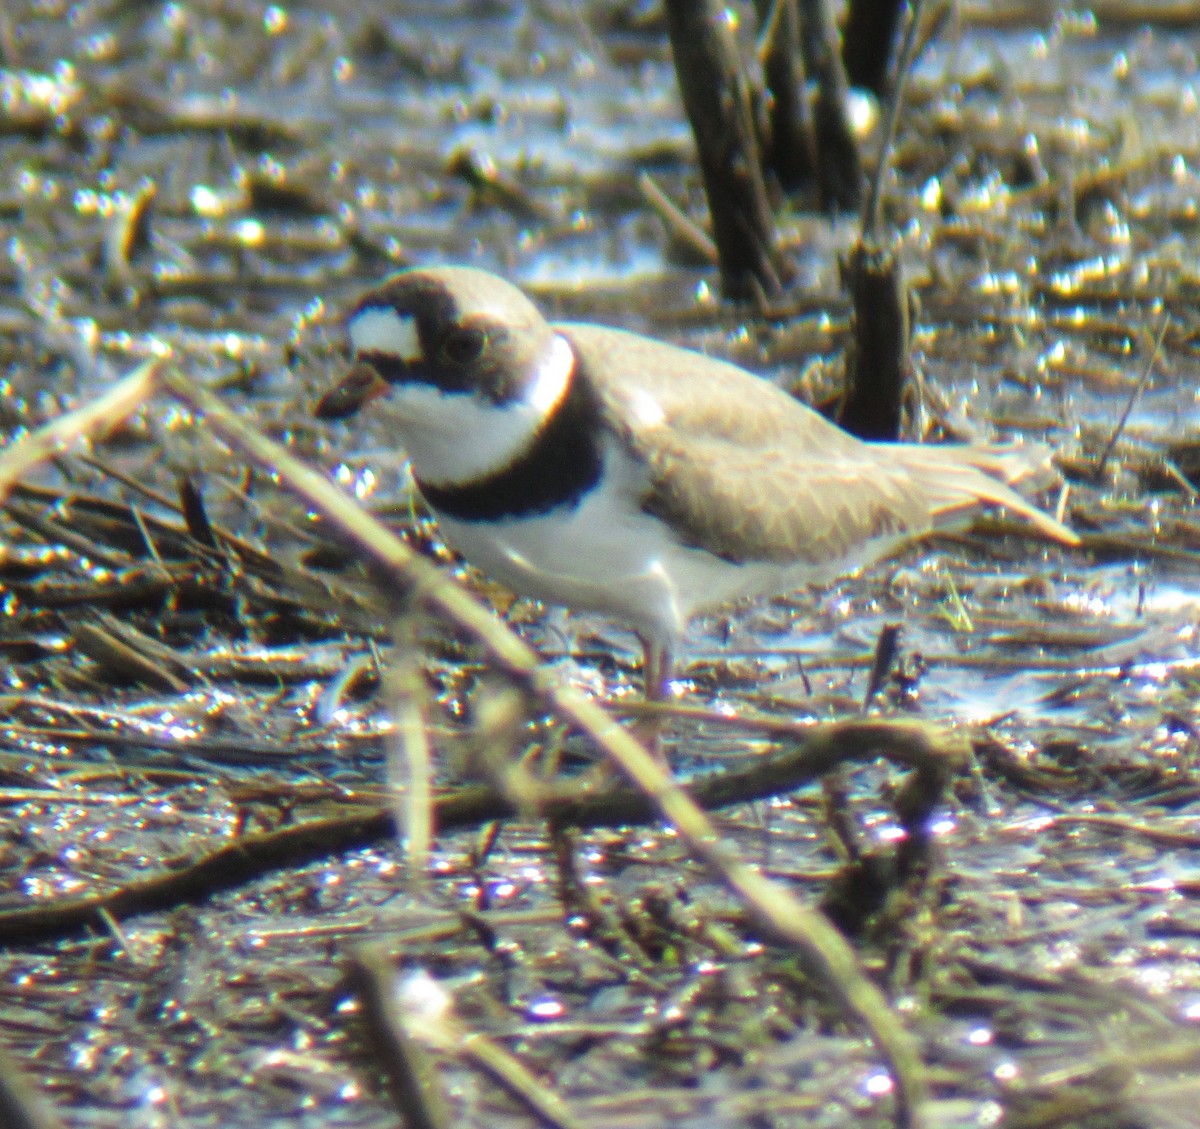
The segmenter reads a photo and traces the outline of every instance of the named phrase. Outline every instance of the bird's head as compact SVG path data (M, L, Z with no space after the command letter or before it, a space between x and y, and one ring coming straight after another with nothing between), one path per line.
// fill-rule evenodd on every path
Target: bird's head
M354 415L370 401L380 400L419 476L435 482L463 482L511 462L562 400L569 385L573 361L570 347L519 289L489 273L466 267L438 267L401 271L361 296L346 321L352 362L345 377L321 398L314 411L319 419L340 419Z

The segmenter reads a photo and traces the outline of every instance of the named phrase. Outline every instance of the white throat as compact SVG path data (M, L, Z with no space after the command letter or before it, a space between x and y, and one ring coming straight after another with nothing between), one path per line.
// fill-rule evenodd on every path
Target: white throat
M388 416L393 420L417 477L431 484L443 487L469 483L506 468L521 454L561 402L569 386L575 359L568 341L554 333L546 355L522 397L500 406L471 393L447 393L428 384L414 383L394 386L387 398Z

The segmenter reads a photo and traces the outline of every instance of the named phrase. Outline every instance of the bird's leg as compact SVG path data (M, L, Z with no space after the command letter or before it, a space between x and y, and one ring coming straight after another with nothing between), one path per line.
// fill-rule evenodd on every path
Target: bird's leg
M644 698L650 702L661 702L667 699L673 664L671 653L665 645L657 641L642 639L643 655Z
M643 648L644 699L651 704L667 701L673 670L673 656L670 647L661 641L640 636ZM636 727L637 734L652 755L661 762L664 758L662 748L663 718L656 716L645 717Z

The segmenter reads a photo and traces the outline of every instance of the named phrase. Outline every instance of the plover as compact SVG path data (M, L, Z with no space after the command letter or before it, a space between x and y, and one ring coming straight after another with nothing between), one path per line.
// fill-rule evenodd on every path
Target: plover
M616 617L631 626L643 643L646 698L664 697L682 634L691 618L743 598L781 593L848 574L939 528L954 525L982 506L998 505L1020 515L1048 537L1069 546L1079 540L1070 530L1023 499L1010 486L1045 461L1008 448L861 442L771 383L732 364L622 330L581 323L550 323L520 289L474 267L445 266L401 271L361 296L348 318L351 370L315 407L319 418L343 418L378 398L408 456L416 484L448 543L472 563L519 594Z

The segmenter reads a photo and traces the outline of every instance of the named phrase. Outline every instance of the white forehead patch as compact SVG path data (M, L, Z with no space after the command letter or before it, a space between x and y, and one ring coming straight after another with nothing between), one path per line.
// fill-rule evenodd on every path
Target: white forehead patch
M371 307L363 308L351 318L348 324L348 331L354 353L375 352L388 354L408 363L419 361L423 355L415 318L399 314L391 307Z

